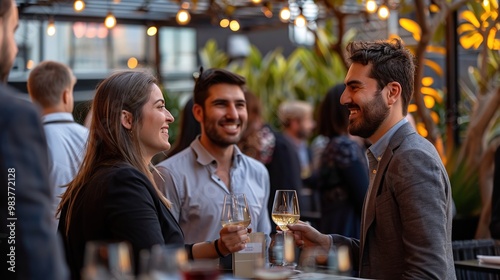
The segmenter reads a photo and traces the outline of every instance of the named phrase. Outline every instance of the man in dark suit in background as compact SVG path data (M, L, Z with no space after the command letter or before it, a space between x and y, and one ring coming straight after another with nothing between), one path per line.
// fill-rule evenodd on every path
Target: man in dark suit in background
M2 279L67 279L68 275L61 245L51 225L52 196L48 181L48 157L45 137L40 120L40 116L30 103L15 96L15 90L0 84L0 173L2 185L0 193L0 197L2 208L0 212L1 225L0 232L0 258ZM13 64L17 51L14 34L18 24L18 12L14 0L0 0L0 82L4 83Z

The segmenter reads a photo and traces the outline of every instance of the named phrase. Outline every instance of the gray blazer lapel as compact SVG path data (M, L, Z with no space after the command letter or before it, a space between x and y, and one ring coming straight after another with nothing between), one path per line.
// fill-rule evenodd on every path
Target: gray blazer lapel
M366 237L368 230L373 222L375 217L375 201L378 193L381 186L383 175L386 171L391 160L393 156L394 151L398 148L407 135L415 132L410 123L406 123L399 128L394 134L391 139L388 146L383 155L379 163L376 175L372 186L370 186L371 190L369 190L369 196L365 197L364 207L366 207L366 213L364 218L364 222L361 227L360 250L361 255L360 258L360 265L362 264L363 260L364 247L366 242Z

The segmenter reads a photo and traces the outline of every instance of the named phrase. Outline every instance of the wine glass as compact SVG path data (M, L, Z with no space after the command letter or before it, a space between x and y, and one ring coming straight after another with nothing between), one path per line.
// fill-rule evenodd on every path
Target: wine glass
M288 231L287 225L297 223L300 218L300 213L298 199L297 194L295 190L277 190L275 194L272 211L272 219L280 228L284 232Z
M88 241L85 247L84 264L82 271L82 279L86 280L87 279L99 280L103 279L133 279L132 252L130 244L126 242Z
M294 242L293 236L289 236L287 233L289 224L293 224L297 223L300 218L300 213L298 199L297 194L295 190L277 190L275 194L272 211L272 219L280 228L283 232L284 241L283 254L284 257L282 266L285 266L294 268L295 253Z
M239 193L225 195L224 200L223 209L221 219L221 223L223 227L230 225L240 225L246 228L250 225L251 221L251 217L249 211L249 209L245 194Z

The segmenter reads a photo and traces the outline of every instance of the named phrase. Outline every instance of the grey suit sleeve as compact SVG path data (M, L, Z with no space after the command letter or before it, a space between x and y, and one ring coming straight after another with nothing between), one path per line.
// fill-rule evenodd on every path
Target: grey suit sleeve
M416 149L407 149L394 158L389 167L386 178L388 185L393 186L394 197L397 202L399 217L402 227L402 238L405 254L405 272L401 279L445 279L449 273L444 268L448 267L450 252L449 252L451 236L451 190L446 172L437 153L431 152L427 149L421 147Z

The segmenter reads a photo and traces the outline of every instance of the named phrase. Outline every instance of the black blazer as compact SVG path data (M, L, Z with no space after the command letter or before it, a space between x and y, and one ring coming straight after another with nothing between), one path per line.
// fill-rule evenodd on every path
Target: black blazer
M80 279L80 273L82 268L86 242L91 240L128 241L132 246L135 264L135 272L138 273L139 253L142 249L149 249L156 244L184 244L182 231L175 219L167 208L161 202L153 186L145 175L132 166L124 163L120 165L100 167L76 199L69 230L66 235L65 230L67 222L66 216L67 210L67 203L62 210L58 230L62 234L65 245L67 259L73 279Z
M64 259L62 246L61 242L53 230L52 193L48 181L48 161L47 146L39 114L31 103L15 95L21 95L10 88L0 85L0 171L2 183L2 190L0 194L0 218L1 222L0 235L0 257L3 279L67 279L68 272ZM6 270L11 266L6 261L12 259L6 255L11 251L12 246L15 250L15 273ZM14 239L9 239L12 232ZM15 218L18 220L6 220ZM11 208L9 212L9 201Z

